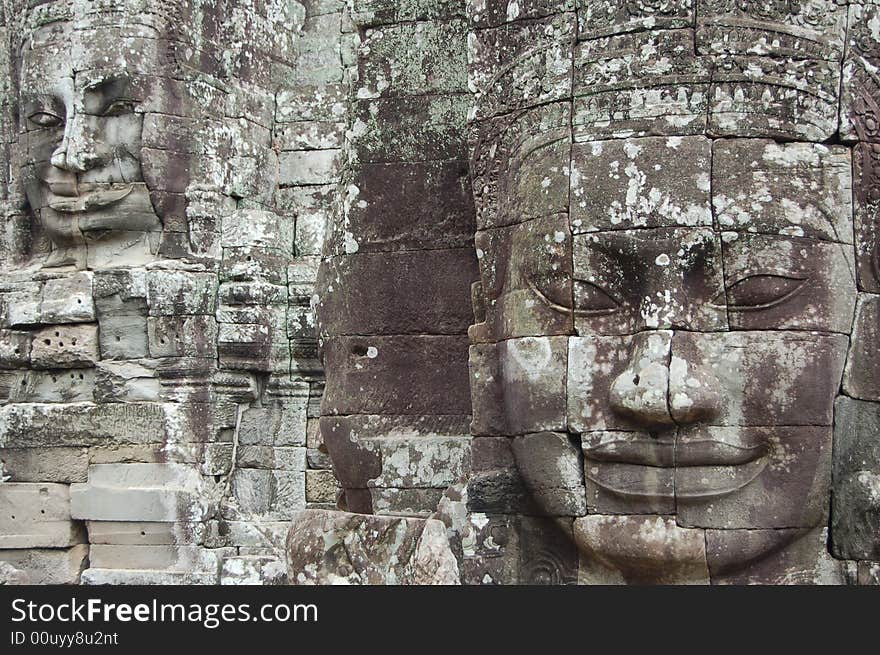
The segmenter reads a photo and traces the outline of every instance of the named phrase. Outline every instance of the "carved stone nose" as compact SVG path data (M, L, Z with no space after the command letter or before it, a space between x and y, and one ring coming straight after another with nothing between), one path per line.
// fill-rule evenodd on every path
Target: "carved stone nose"
M699 365L671 353L672 331L653 331L635 335L629 365L611 384L609 401L614 412L647 428L660 429L674 425L683 425L706 421L717 415L721 405L718 381L711 372Z
M613 411L646 427L664 427L674 425L674 421L669 409L668 399L669 381L669 363L672 331L653 331L635 335L629 365L614 381L611 386L609 402Z

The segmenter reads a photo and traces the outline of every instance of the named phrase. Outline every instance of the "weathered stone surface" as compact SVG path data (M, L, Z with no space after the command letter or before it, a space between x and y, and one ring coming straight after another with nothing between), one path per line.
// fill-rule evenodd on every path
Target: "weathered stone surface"
M709 334L675 332L672 345L673 360L678 359L711 372L718 382L721 402L715 418L710 421L714 425L791 426L805 425L827 426L832 424L832 403L842 375L847 338L842 335L824 335L805 332L765 331Z
M93 366L99 359L98 344L98 326L90 325L60 325L44 328L34 332L31 348L31 362L34 367L46 369L63 367L76 368Z
M505 341L499 344L498 351L507 424L512 434L522 434L546 431L563 431L567 428L565 395L568 358L568 337L525 337Z
M51 447L33 448L0 448L0 459L7 474L16 482L38 482L61 483L85 482L87 478L88 452L82 448Z
M833 503L831 515L831 540L834 553L838 558L876 560L880 551L880 505L878 498L880 487L880 444L876 437L880 428L880 412L876 404L842 397L836 401L835 410L833 484Z
M84 526L71 520L69 490L68 485L16 482L0 483L0 549L55 548L66 548L86 541Z
M224 557L220 574L220 585L280 585L287 584L287 573L285 563L277 557L267 556Z
M79 584L81 572L85 569L88 562L89 548L88 544L80 544L67 549L36 549L0 550L0 562L4 562L21 571L27 576L27 583L37 585L64 585Z
M852 249L850 245L802 238L725 232L722 235L727 312L731 329L756 330L790 329L849 333L852 329L852 320L856 297Z
M767 428L704 428L684 432L676 441L675 489L677 521L681 526L724 529L793 528L821 526L827 518L831 486L831 451L832 431L830 427L776 427Z
M846 8L831 0L819 0L808 5L784 4L756 7L750 4L728 2L724 0L697 0L696 4L698 47L699 53L752 54L790 57L841 60L846 26Z
M13 368L26 367L30 361L31 339L30 332L9 330L0 330L0 367L5 368Z
M291 584L435 584L452 585L459 584L458 565L450 549L445 527L440 521L370 516L314 510L307 510L295 516L287 540L288 577Z
M465 152L464 130L469 99L463 95L445 95L379 99L371 101L360 100L354 103L355 120L351 129L354 137L354 151L359 161L377 163L448 160L461 158Z
M95 321L95 305L92 294L92 274L88 272L81 272L66 277L46 280L42 288L40 308L40 322L46 324L87 323Z
M706 130L709 96L710 62L694 53L694 32L689 28L616 35L609 34L578 44L575 49L574 70L574 134L577 141L594 141L600 139L656 135L679 136L701 134ZM591 7L583 15L586 20L579 21L582 31L589 24ZM602 3L613 11L624 10L618 3ZM677 27L689 27L691 23L673 19ZM644 20L657 22L657 16L649 15ZM677 2L664 6L670 9L676 8ZM627 70L627 75L619 75L619 70Z
M322 335L463 334L473 319L469 298L470 284L477 278L476 264L472 249L412 251L397 253L368 253L337 257L326 260L318 290L320 299L318 309L321 320L320 331ZM433 298L428 304L425 298Z
M111 404L97 405L89 403L57 404L33 403L22 403L0 407L0 438L9 447L53 446L57 445L74 446L90 445L110 441L122 443L159 443L165 440L166 432L166 413L160 404Z
M197 546L175 545L115 545L91 544L89 551L89 566L99 569L175 571L187 573L202 571L209 572L218 570L222 550L210 550Z
M493 28L472 32L468 42L469 86L475 91L473 114L479 119L565 98L571 93L572 48L578 19L572 11L545 18L519 21Z
M524 219L547 216L568 210L571 116L570 103L552 103L478 123L471 130L470 138L471 154L471 175L478 229L485 229L520 222Z
M875 293L880 292L880 239L880 174L880 143L859 143L854 146L852 155L853 163L853 207L855 227L856 258L859 290ZM875 140L880 141L880 133Z
M774 59L758 56L732 55L718 61L713 67L709 98L709 118L708 131L713 136L735 136L822 141L827 139L837 130L838 92L840 80L840 69L837 63L811 59Z
M720 139L713 143L712 188L712 201L717 223L721 229L755 233L798 236L852 244L852 177L850 152L847 148L806 143L782 143L761 139Z
M847 395L864 400L880 401L880 355L877 350L876 345L880 339L880 295L859 294L851 339L851 343L843 380L843 388Z
M466 160L365 164L360 167L352 184L347 187L344 205L346 220L341 234L336 234L330 246L335 254L350 252L356 245L357 252L392 251L425 248L450 248L471 245L474 231L474 211ZM298 227L303 218L303 212L300 208ZM307 252L299 246L297 252ZM394 211L384 211L392 206Z
M616 230L574 236L574 254L573 311L576 331L580 334L629 334L645 329L681 328L687 330L713 331L727 328L727 316L723 306L716 304L724 285L721 238L709 228L661 228L654 230Z
M213 274L157 270L148 272L147 281L147 295L150 316L163 316L209 314L214 312L216 300L217 279Z
M585 514L587 509L584 487L582 458L577 444L563 434L546 432L513 438L513 451L517 465L531 493L542 510L552 516L580 516Z
M305 472L306 498L307 503L321 503L335 505L340 489L332 470L308 470Z
M91 567L82 572L81 583L88 586L111 585L117 586L122 585L212 585L218 584L218 576L216 572L204 572L194 571L190 572L155 570L116 569L103 569Z
M694 4L691 0L674 0L660 5L645 3L634 3L623 6L610 0L577 0L580 22L579 38L588 39L609 34L632 32L655 28L666 29L689 26L693 24Z
M201 523L167 523L145 522L105 521L86 521L90 544L117 545L160 545L183 544L201 544L204 538L205 526Z
M827 528L808 530L706 530L706 538L708 563L713 584L757 584L838 585L844 583L843 563L831 557L827 549ZM747 570L743 570L743 562L751 562Z
M705 539L702 530L679 528L673 519L659 516L649 517L605 516L595 515L574 519L574 537L581 551L579 578L580 584L709 584L709 571L707 563Z
M469 411L470 401L467 383L467 339L459 336L376 336L372 337L338 337L327 340L324 346L324 365L337 370L332 379L328 379L322 402L322 411L326 414L404 414L408 415L443 414L463 415Z
M710 173L712 169L712 145L708 139L701 137L649 137L651 138L599 141L573 145L571 172L571 222L574 233L643 227L712 226L712 214L710 203Z
M361 56L358 60L358 86L354 94L360 99L382 97L453 93L467 91L467 79L466 25L462 20L444 22L439 21L404 23L370 30L360 45Z

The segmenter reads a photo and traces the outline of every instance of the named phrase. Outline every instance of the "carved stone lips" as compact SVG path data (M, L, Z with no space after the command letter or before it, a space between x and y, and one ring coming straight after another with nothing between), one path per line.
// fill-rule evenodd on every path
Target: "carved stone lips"
M755 479L767 467L769 446L765 438L756 439L750 435L736 438L729 434L723 439L693 435L675 440L635 436L631 433L605 433L591 444L585 438L584 449L586 478L604 489L620 496L647 500L664 498L701 499L726 495L743 487Z
M57 212L70 213L83 212L106 207L122 200L132 192L135 184L80 184L75 187L65 184L50 183L49 187L51 192L48 196L48 206Z

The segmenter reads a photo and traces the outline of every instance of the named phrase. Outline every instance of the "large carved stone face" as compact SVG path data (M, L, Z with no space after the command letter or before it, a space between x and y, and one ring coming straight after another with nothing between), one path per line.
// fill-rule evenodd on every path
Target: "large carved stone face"
M81 264L90 248L93 264L139 264L150 258L162 224L151 204L149 192L143 180L140 163L142 114L137 113L130 74L139 68L131 62L147 54L130 47L109 48L109 36L96 29L74 30L73 23L58 22L39 28L26 41L22 51L20 114L24 155L23 179L28 203L40 220L54 248L47 265ZM131 46L131 39L119 44Z
M574 538L586 558L631 580L700 578L706 576L705 547L737 551L724 566L734 568L827 521L833 406L843 371L856 296L851 214L844 196L849 188L849 153L843 148L752 139L709 140L702 137L648 137L573 144L570 168L552 155L568 144L559 140L523 155L506 202L520 210L538 196L549 210L570 204L570 212L529 219L481 232L477 239L487 291L487 329L495 346L507 423L518 467L539 507L550 516L576 516ZM638 540L647 530L665 546L652 552ZM765 531L756 546L741 542L756 531ZM554 175L572 180L557 186Z

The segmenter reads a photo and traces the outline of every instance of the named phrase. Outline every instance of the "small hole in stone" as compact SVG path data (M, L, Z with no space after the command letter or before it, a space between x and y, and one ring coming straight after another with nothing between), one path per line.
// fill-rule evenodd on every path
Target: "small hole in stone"
M40 510L40 512L41 514L45 514L45 510Z
M141 531L141 536L145 536L146 535L145 531Z
M121 337L117 336L115 338L116 343L117 342L121 341Z
M59 347L63 347L64 345L64 343L63 342L59 342Z
M59 337L60 336L60 332L56 331L55 334L56 337Z
M84 380L84 376L81 372L79 375L79 379L82 380Z
M57 382L57 379L54 375L52 378L52 382L55 383Z
M47 345L51 345L51 340L49 339L44 339L44 343Z
M77 344L77 340L75 339L73 339L72 342L73 345L76 345Z
M17 347L14 351L15 354L19 354L20 353L20 349L18 348Z
M82 300L81 299L77 299L77 302L78 304L82 304Z
M637 375L633 378L633 382L636 386L637 385L640 383L640 377L641 376Z

